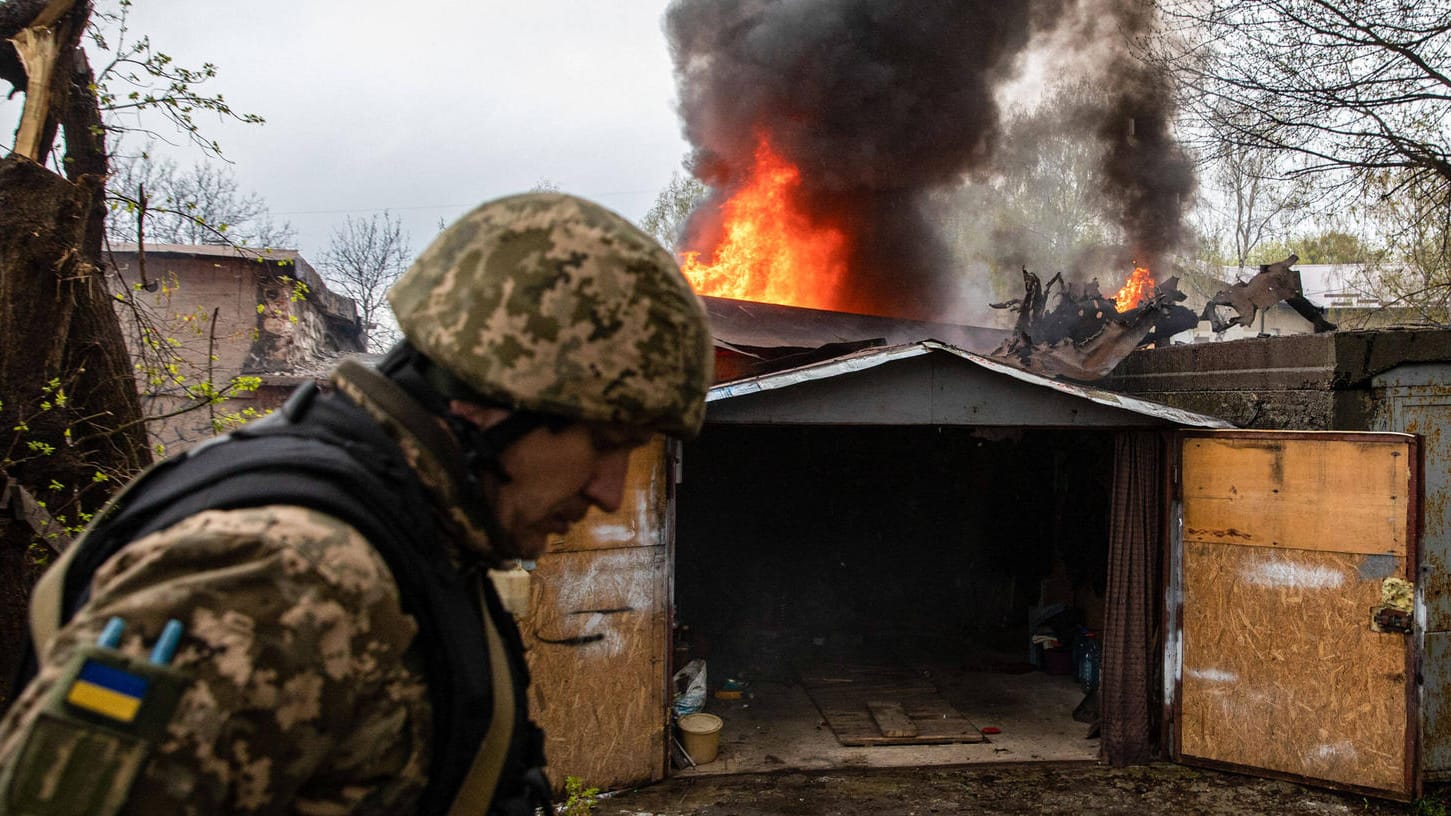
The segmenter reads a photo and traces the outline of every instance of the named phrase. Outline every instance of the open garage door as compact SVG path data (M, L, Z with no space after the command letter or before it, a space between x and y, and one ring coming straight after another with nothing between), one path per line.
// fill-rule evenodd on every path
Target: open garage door
M1408 800L1416 795L1415 577L1419 482L1418 438L1400 434L1213 432L1186 433L1182 445L1182 527L1175 553L1178 631L1180 665L1175 712L1176 754L1181 761L1276 776Z
M717 761L684 772L721 773L864 766L943 765L1047 760L1092 762L1098 756L1097 703L1074 678L1074 646L1086 647L1086 631L1103 631L1115 433L1102 431L996 430L949 427L707 426L700 438L685 445L678 497L675 599L685 658L706 660L711 691L704 711L724 719ZM743 695L730 681L746 681Z

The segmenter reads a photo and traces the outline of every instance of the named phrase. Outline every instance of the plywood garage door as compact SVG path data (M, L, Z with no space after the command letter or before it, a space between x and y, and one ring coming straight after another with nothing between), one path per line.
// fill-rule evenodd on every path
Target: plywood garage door
M1416 439L1396 434L1229 433L1185 436L1182 450L1181 665L1176 733L1180 760L1238 767L1409 799L1414 794L1413 642L1408 634L1374 630L1371 613L1399 588L1401 605L1415 569Z
M611 514L593 513L541 558L531 580L530 612L520 623L533 680L530 693L531 711L544 730L551 782L560 787L568 776L579 776L588 787L617 788L661 779L665 776L668 687L670 558L665 517L668 507L665 441L658 438L633 454L621 509Z

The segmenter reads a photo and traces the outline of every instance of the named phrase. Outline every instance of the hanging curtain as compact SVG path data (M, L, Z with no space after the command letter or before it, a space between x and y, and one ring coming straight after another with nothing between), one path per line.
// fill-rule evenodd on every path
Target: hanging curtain
M1162 633L1160 624L1163 440L1157 432L1120 432L1116 439L1110 529L1107 597L1100 692L1102 758L1114 766L1142 763L1157 758L1162 704Z

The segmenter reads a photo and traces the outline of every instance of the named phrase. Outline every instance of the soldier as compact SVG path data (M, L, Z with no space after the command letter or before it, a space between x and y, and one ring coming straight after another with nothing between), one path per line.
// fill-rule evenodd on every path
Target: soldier
M405 339L374 369L344 361L323 390L304 386L273 416L160 464L127 487L37 587L31 611L38 672L0 724L0 814L429 813L523 814L548 804L541 736L527 715L527 676L519 635L482 570L506 558L534 558L594 506L609 511L620 505L628 455L654 433L691 437L700 429L712 360L705 313L668 253L618 215L566 194L528 194L485 203L440 234L389 293Z

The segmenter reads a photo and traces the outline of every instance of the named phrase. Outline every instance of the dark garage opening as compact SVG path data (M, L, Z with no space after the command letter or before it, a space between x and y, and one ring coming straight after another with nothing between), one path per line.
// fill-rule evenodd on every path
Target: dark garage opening
M683 451L683 480L677 491L675 670L695 656L706 660L710 695L704 710L723 718L720 757L700 772L734 772L792 767L1095 759L1098 740L1088 738L1092 713L1068 660L1083 631L1102 629L1114 447L1113 431L911 426L883 427L712 425ZM978 729L998 729L975 742L842 745L830 716L845 687L863 685L867 697L900 698L904 682L921 694L934 689L940 701ZM1035 654L1030 647L1032 633L1053 631L1065 651ZM744 682L740 699L716 697L728 679Z

